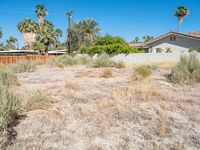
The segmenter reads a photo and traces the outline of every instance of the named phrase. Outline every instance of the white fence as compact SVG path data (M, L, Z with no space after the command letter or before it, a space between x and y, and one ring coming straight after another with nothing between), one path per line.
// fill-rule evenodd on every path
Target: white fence
M139 53L135 54L131 54L127 55L123 54L115 55L117 56L112 57L112 61L113 60L117 62L122 61L126 63L151 63L152 61L152 63L156 62L154 63L165 62L173 62L178 61L182 54L183 55L188 55L191 53ZM200 58L200 53L195 53L199 58Z

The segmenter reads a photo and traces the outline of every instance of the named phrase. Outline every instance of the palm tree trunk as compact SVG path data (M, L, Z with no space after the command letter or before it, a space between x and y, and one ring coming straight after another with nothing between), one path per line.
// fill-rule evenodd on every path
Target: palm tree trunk
M178 25L177 32L181 31L180 30L180 28L182 21L182 16L178 16Z

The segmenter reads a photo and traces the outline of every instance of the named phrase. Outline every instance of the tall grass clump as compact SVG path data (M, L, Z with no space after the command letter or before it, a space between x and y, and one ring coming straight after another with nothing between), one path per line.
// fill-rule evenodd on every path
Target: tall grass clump
M16 118L18 114L21 110L20 108L20 104L18 100L16 95L7 88L7 87L0 85L0 137L9 126Z
M42 63L40 62L32 62L26 61L23 61L19 62L15 64L8 65L8 67L6 67L15 73L18 73L29 72L33 70L38 65Z
M111 60L110 59L109 55L108 55L104 53L105 54L103 54L98 57L94 59L93 60L91 64L89 65L92 67L98 68L99 67L109 67L124 68L125 66L126 65L122 62L115 62Z
M113 74L111 69L109 68L104 69L101 73L100 76L100 77L105 78L109 78L113 77Z
M7 87L11 87L9 86L17 84L17 78L15 74L11 71L7 69L0 69L0 85Z
M172 69L170 76L169 76L172 82L177 83L183 83L196 82L200 81L200 61L198 57L194 54L190 54L189 56L181 56L181 57L177 65L173 68Z
M134 69L132 77L133 81L139 81L143 80L148 77L152 74L152 70L149 66L145 65L140 65L142 66L139 66Z
M22 101L23 101L23 107L25 111L39 110L40 109L44 110L48 109L51 105L53 101L52 100L50 96L48 96L48 94L43 91L39 90L35 90L37 91L28 92L25 96L24 94Z

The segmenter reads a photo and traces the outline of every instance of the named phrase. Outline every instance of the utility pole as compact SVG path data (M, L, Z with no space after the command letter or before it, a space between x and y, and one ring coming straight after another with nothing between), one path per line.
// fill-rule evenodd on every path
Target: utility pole
M71 24L71 20L73 12L72 11L68 11L66 14L68 17L68 29L67 42L67 46L70 54L71 52L72 54L71 43L71 28L70 30Z

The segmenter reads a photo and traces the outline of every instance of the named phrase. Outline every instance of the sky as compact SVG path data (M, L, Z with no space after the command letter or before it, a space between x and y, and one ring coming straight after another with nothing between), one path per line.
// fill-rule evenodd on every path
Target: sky
M127 41L131 41L137 36L141 38L145 35L150 35L156 37L169 31L176 30L177 26L177 19L174 15L175 10L178 6L182 5L186 7L190 10L190 14L185 18L181 26L180 31L186 33L192 31L200 31L200 0L0 0L0 26L2 29L4 34L2 39L0 41L3 42L10 36L16 37L19 41L20 48L22 45L22 37L20 32L18 31L17 26L18 22L26 18L30 18L37 21L37 17L34 12L36 4L44 4L48 11L48 15L46 19L52 22L55 26L63 31L63 36L60 41L63 41L66 39L67 23L67 18L65 14L67 10L73 10L73 21L80 20L87 18L91 18L98 22L101 29L101 34L103 35L107 33L115 36L119 36L123 37Z

